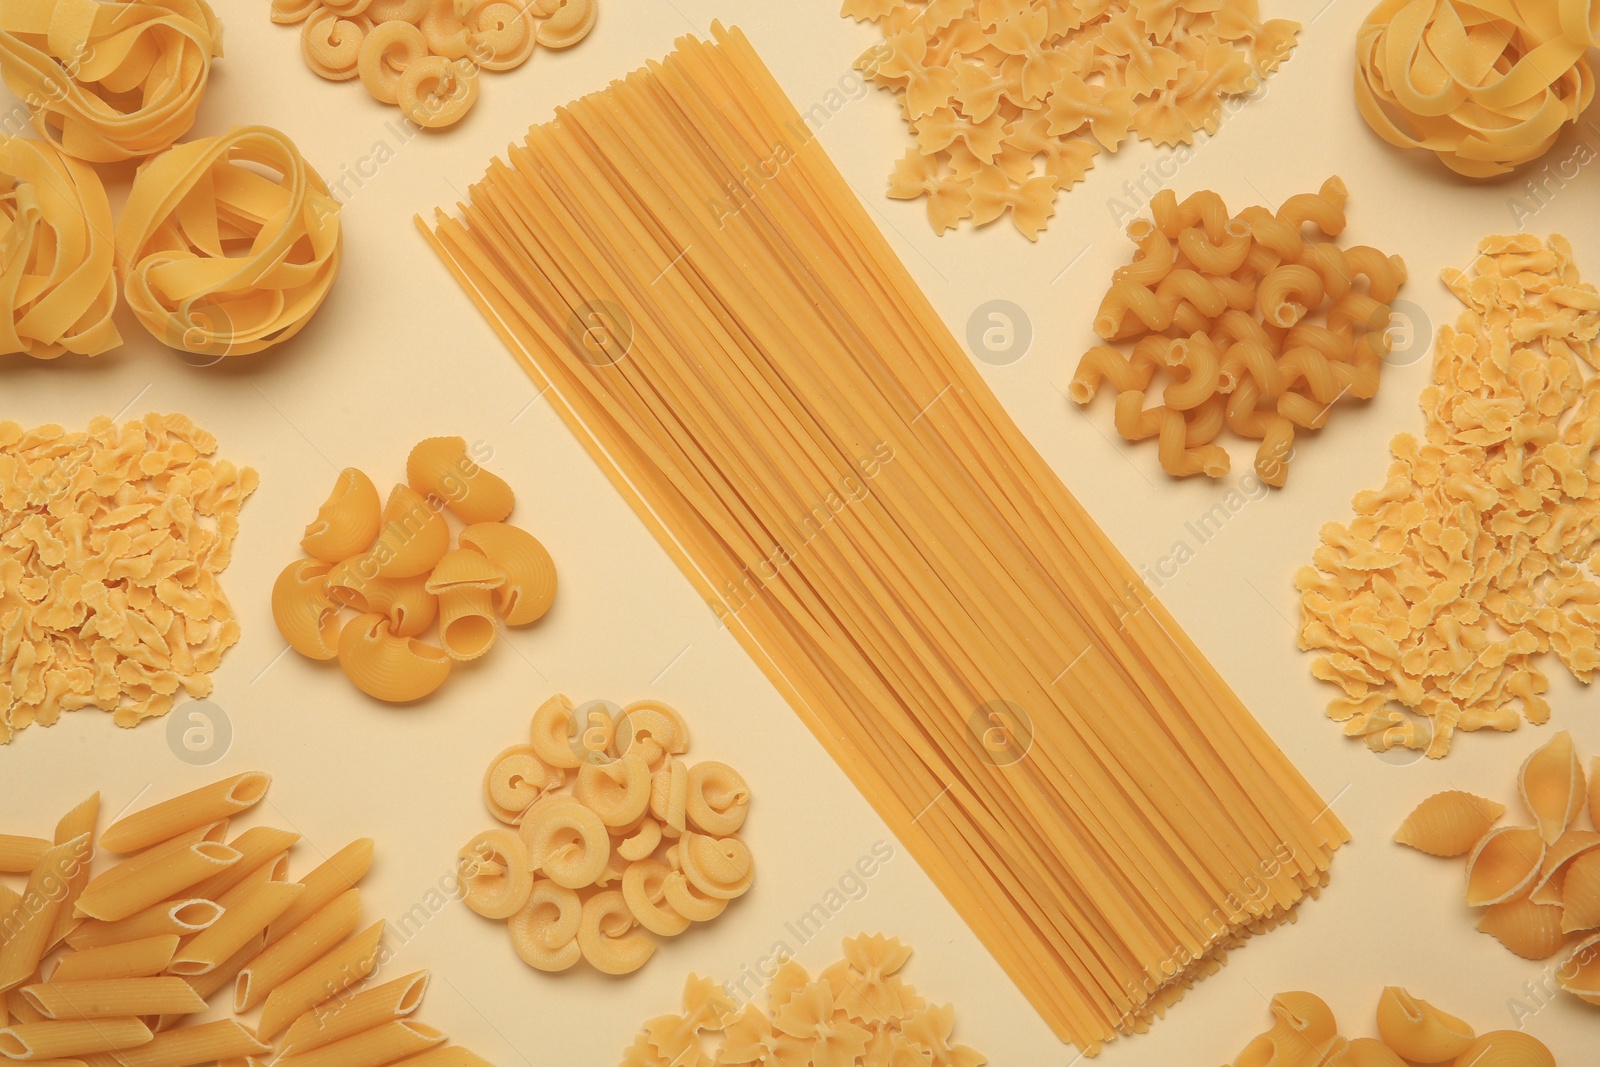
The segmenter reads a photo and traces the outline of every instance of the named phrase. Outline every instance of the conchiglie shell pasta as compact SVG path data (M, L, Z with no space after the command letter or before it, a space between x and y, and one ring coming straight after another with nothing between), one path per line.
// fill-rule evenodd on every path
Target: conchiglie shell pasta
M1519 788L1522 798L1535 819L1546 843L1554 843L1581 812L1586 798L1586 783L1581 764L1575 752L1570 732L1562 731L1554 736L1549 743L1532 753L1524 763L1519 774Z
M1566 873L1562 891L1562 906L1564 913L1561 930L1569 933L1579 931L1600 928L1600 851L1589 851L1573 861Z
M1555 955L1567 938L1562 928L1563 910L1560 906L1538 904L1526 897L1494 905L1486 910L1477 928L1494 937L1513 953L1529 960L1543 960Z
M1537 829L1523 827L1502 827L1492 831L1481 840L1469 857L1467 867L1468 884L1466 898L1471 906L1487 906L1513 899L1529 890L1539 874L1547 846Z
M1459 1018L1444 1012L1396 987L1386 987L1381 995L1377 1011L1377 1025L1380 1037L1387 1046L1405 1059L1422 1064L1443 1063L1458 1056L1472 1044L1475 1036L1471 1027Z
M464 901L471 910L489 919L508 919L524 908L533 887L533 873L526 846L516 831L501 827L479 833L461 851L459 869Z
M497 635L492 595L505 581L504 575L486 558L472 549L456 549L446 553L434 567L426 583L427 590L439 597L439 627L441 643L451 658L464 661L480 658L493 646Z
M1577 945L1556 971L1557 980L1564 989L1588 1003L1600 1005L1600 934L1595 934Z
M1395 835L1396 841L1429 854L1442 857L1465 855L1488 833L1494 823L1505 811L1504 805L1461 791L1451 790L1435 794L1422 802L1404 821Z
M355 468L345 468L339 475L332 491L319 510L316 519L306 527L300 545L308 554L330 563L338 563L366 550L377 536L382 516L382 505L375 486L366 474Z
M546 879L539 879L535 883L524 907L508 921L508 929L514 950L524 962L542 971L557 972L569 969L583 957L577 939L582 916L582 904L577 892Z
M548 610L556 593L557 579L553 561L541 542L522 529L503 522L470 524L460 535L460 545L480 552L505 575L505 583L496 591L496 602L503 621L509 626L527 625L541 618Z
M509 515L514 504L514 496L508 484L497 476L485 470L468 456L466 441L460 437L435 437L419 442L409 454L406 465L408 483L419 494L435 497L468 524L501 522Z
M1467 1047L1456 1061L1457 1067L1556 1067L1556 1061L1549 1048L1537 1039L1522 1031L1502 1030L1487 1033L1478 1038Z
M335 600L363 614L381 614L388 619L391 633L398 637L415 637L426 631L438 614L438 598L426 590L426 578L420 575L408 578L383 578L376 575L376 562L370 554L364 554L335 565L328 575L328 592Z
M1540 875L1529 896L1534 902L1544 904L1562 904L1562 891L1567 870L1577 858L1600 848L1600 832L1581 830L1567 830L1548 850L1541 866Z
M485 776L484 791L486 804L496 819L509 824L517 824L537 800L564 784L564 772L545 766L530 744L508 747L494 758Z
M610 853L609 835L599 816L572 797L559 795L544 798L530 809L523 819L521 833L534 869L557 884L574 889L584 888L594 884L606 868Z
M340 632L338 605L330 597L326 582L331 565L319 560L299 560L286 567L275 581L271 595L273 617L279 631L289 645L301 654L315 660L330 660L337 657Z
M452 661L442 650L412 638L399 637L391 632L386 617L376 614L366 614L357 617L345 626L339 640L339 660L346 674L359 690L379 700L402 703L425 697L442 685L450 671Z
M569 698L561 693L548 698L535 712L530 723L530 741L539 758L549 766L562 769L576 769L582 761L572 742L575 728L574 706Z
M656 943L648 933L639 928L620 891L609 890L595 894L584 902L577 941L584 959L603 973L618 975L630 973L643 966L655 951Z
M406 485L395 485L384 507L379 535L371 551L379 576L389 578L411 577L429 572L449 549L450 529L444 519L423 497Z

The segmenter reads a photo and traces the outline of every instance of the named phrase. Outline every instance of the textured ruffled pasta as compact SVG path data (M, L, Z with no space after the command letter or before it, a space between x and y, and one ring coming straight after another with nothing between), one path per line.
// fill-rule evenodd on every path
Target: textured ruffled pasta
M32 109L33 127L68 154L91 163L138 159L167 149L190 130L208 79L211 61L221 55L221 26L205 0L128 0L114 4L90 0L29 0L6 5L0 12L0 74L15 95L38 105Z
M1530 890L1540 871L1547 847L1537 829L1524 827L1502 827L1491 830L1474 848L1467 861L1467 903L1473 906L1487 906L1515 899Z
M1455 172L1478 179L1503 174L1546 153L1565 126L1577 120L1594 96L1594 77L1585 53L1600 42L1600 17L1587 0L1506 0L1492 4L1471 0L1383 0L1368 16L1358 35L1356 97L1362 114L1373 130L1392 145L1427 148Z
M1585 776L1568 732L1563 731L1556 734L1549 743L1532 753L1522 765L1518 780L1521 797L1533 816L1546 843L1554 844L1583 810L1586 798Z
M43 360L67 353L94 357L119 345L122 340L111 318L116 302L110 205L95 171L44 142L0 136L0 237L6 258L0 265L0 296L10 312L0 320L0 354L21 353Z
M1451 857L1468 854L1489 831L1495 822L1505 811L1505 805L1461 791L1450 790L1433 795L1422 802L1404 821L1395 835L1395 841L1435 856Z
M217 358L254 353L291 338L303 328L327 296L341 261L340 203L284 134L263 126L241 126L225 134L182 144L147 162L139 171L117 225L116 252L128 303L149 332L168 346Z
M1473 1043L1475 1035L1471 1026L1457 1017L1441 1010L1399 988L1390 986L1383 990L1377 1010L1377 1027L1383 1043L1406 1059L1427 1064L1446 1062L1460 1055Z
M1492 935L1516 955L1532 960L1544 960L1556 954L1567 938L1563 928L1563 907L1541 904L1524 897L1494 905L1486 910L1477 926L1480 931Z

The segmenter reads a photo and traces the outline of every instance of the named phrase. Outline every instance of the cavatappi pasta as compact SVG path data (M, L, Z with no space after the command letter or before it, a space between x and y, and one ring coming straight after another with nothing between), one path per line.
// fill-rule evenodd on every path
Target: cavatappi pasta
M456 664L481 658L496 641L500 627L531 625L547 612L557 591L556 571L547 551L535 537L505 522L515 502L510 485L475 461L462 437L434 437L416 444L406 463L407 481L394 486L383 504L370 477L353 467L343 470L300 544L311 557L292 562L278 575L271 598L277 628L292 649L313 660L338 660L349 680L365 694L399 704L424 698L443 685ZM457 537L446 513L466 524ZM423 638L436 625L437 643Z
M557 112L470 189L460 221L440 214L425 233L486 317L673 558L1059 1035L1090 1050L1119 1032L1141 1029L1248 932L1269 929L1325 877L1345 832L1010 421L743 36L715 26L713 44L685 37L671 56ZM690 919L725 906L678 873L648 867L637 880ZM665 826L688 811L688 775L653 773L650 814ZM737 212L721 211L727 180L777 153L785 162ZM559 761L560 738L535 719L530 747ZM540 922L570 923L562 909Z
M1550 651L1583 683L1600 667L1600 522L1600 374L1600 292L1580 279L1566 239L1520 234L1483 239L1470 270L1445 270L1444 283L1466 306L1455 327L1441 326L1435 338L1432 381L1421 393L1425 433L1394 436L1387 482L1353 497L1354 519L1324 525L1311 563L1294 577L1301 595L1300 646L1317 654L1311 673L1341 689L1326 714L1376 751L1402 746L1442 758L1458 730L1508 730L1549 720L1548 681L1534 657Z
M1298 22L1260 19L1255 0L1224 0L1203 5L1114 1L1069 5L1040 0L984 0L976 3L939 0L843 0L842 15L877 24L885 39L858 58L854 66L876 85L896 93L915 144L897 164L889 183L890 198L927 198L929 221L940 234L968 219L980 227L1008 212L1021 233L1034 240L1053 214L1058 193L1082 180L1100 151L1115 152L1131 133L1163 146L1186 145L1219 129L1226 99L1250 93L1287 58L1296 41Z
M211 673L239 636L239 626L218 579L230 562L240 506L258 485L256 472L213 457L217 439L182 414L152 414L119 425L101 416L80 432L49 424L26 430L14 422L0 421L0 615L12 636L0 641L0 744L30 724L53 725L62 713L93 706L112 713L117 726L129 727L170 710L182 694L203 698L211 693Z
M238 1067L272 1060L290 1067L489 1067L484 1061L415 1019L429 983L426 971L380 982L368 980L391 955L381 921L360 929L359 883L372 859L372 841L360 839L329 857L297 883L287 880L288 856L300 835L258 825L229 836L229 821L263 799L270 777L248 771L123 816L97 837L98 793L63 817L41 849L7 843L36 840L12 834L0 837L2 874L27 873L17 891L0 879L0 1063L19 1061L47 1067ZM238 1015L261 1007L259 1022L252 1027L232 1018L195 1023L221 993L224 1008ZM172 857L197 849L211 862L185 866ZM24 872L8 858L26 854L35 856ZM112 866L101 861L113 852L128 853ZM152 896L156 904L124 914Z
M1067 391L1075 404L1089 404L1104 382L1116 391L1114 427L1125 440L1157 439L1160 466L1170 475L1220 477L1230 469L1229 454L1215 442L1223 430L1260 441L1253 468L1267 485L1283 486L1298 430L1321 428L1334 404L1346 396L1369 400L1378 390L1380 367L1388 349L1389 306L1407 276L1403 262L1367 246L1344 247L1304 234L1308 222L1330 238L1345 231L1347 190L1333 177L1317 193L1292 196L1276 212L1253 206L1231 217L1218 194L1198 191L1181 202L1165 188L1151 200L1152 219L1135 221L1127 230L1137 249L1131 262L1117 271L1095 317L1094 330L1105 342L1084 353ZM1157 371L1167 370L1157 403L1148 403ZM1134 345L1125 356L1116 345Z
M598 0L385 0L342 2L338 0L271 0L271 18L274 23L299 26L303 60L316 75L331 81L358 81L377 102L398 106L407 118L421 128L438 129L456 124L471 110L479 93L479 73L512 70L529 60L540 46L554 51L571 47L588 35L598 16Z
M749 891L753 875L753 857L738 836L750 803L750 789L738 771L721 762L684 763L690 740L682 715L660 701L644 700L620 707L598 700L576 706L560 693L541 704L530 721L530 741L501 751L486 771L483 790L486 806L502 826L477 834L459 853L460 878L467 907L489 919L506 920L513 948L527 965L546 972L565 971L582 960L606 974L627 974L643 966L655 950L657 937L673 937L722 913L728 901Z

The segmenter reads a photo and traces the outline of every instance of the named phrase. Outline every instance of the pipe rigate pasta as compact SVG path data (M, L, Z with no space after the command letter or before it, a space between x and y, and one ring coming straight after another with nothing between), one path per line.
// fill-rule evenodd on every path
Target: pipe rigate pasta
M1521 797L1533 816L1546 843L1554 844L1583 810L1586 798L1586 784L1583 769L1575 751L1570 733L1562 730L1545 745L1531 753L1519 771L1518 784Z
M405 484L395 484L385 504L379 536L370 553L379 576L391 578L412 577L430 572L450 548L450 528L438 511L422 496Z
M406 578L378 578L376 560L369 554L362 554L333 566L326 578L328 593L335 601L362 614L379 614L387 617L392 635L399 637L413 637L422 635L433 622L438 612L438 598L427 589L427 578L422 575Z
M378 534L383 510L376 488L368 476L357 468L346 468L341 471L329 496L320 508L314 521L306 526L300 546L308 554L331 564L340 563L368 549Z
M1486 906L1514 899L1530 890L1539 873L1547 847L1538 830L1524 827L1501 827L1492 830L1475 846L1467 861L1467 904L1474 906Z
M1524 1031L1516 1030L1499 1030L1482 1034L1464 1050L1456 1062L1463 1067L1556 1067L1556 1061L1548 1047Z
M508 921L508 927L514 952L528 965L546 972L564 971L575 965L583 957L577 939L582 916L582 902L575 891L542 878L536 881L524 907Z
M459 868L463 900L471 910L487 918L508 919L523 909L533 888L534 873L527 847L516 831L502 827L485 831L473 838L461 851Z
M464 19L470 53L481 69L496 72L514 69L530 57L539 43L537 33L540 24L535 20L536 5L522 0L476 0Z
M450 657L463 661L475 659L485 654L493 645L497 635L492 595L505 581L505 575L482 555L470 549L458 548L446 552L433 567L426 583L426 591L439 597L439 626L441 643Z
M1505 811L1505 805L1458 790L1448 790L1433 795L1421 802L1405 820L1395 834L1395 841L1435 856L1446 857L1465 855L1489 832L1495 822Z
M499 522L485 522L468 525L459 536L460 545L480 552L504 574L506 582L495 590L495 601L502 620L509 626L523 626L538 620L547 612L555 596L557 585L556 572L549 553L537 539L518 527Z
M1543 960L1555 955L1566 941L1566 933L1563 929L1563 906L1537 903L1526 897L1495 904L1486 909L1477 926L1478 930L1496 938L1511 952L1526 959Z
M1377 1010L1377 1025L1381 1040L1405 1059L1424 1064L1442 1063L1458 1057L1473 1043L1475 1035L1471 1026L1457 1017L1443 1011L1397 987L1390 986L1382 991Z
M339 607L328 594L327 579L330 565L319 560L300 560L288 565L276 579L270 596L275 624L289 646L302 655L315 660L331 660L337 658L340 632Z
M644 965L654 953L657 944L647 931L637 928L637 921L629 910L621 892L609 890L594 895L584 902L577 941L584 959L605 974L619 975L631 973Z
M359 14L348 17L325 5L307 18L301 30L301 50L307 66L322 78L333 81L346 81L358 77L363 40L372 27L370 20Z
M509 516L514 505L514 493L505 481L482 467L467 455L467 442L460 436L426 438L414 446L406 461L407 483L420 495L435 497L467 524L501 523Z
M565 781L564 772L557 768L546 767L531 745L516 745L503 750L491 763L484 779L484 801L495 818L505 823L515 825L520 823L524 815L540 798L562 787Z
M452 661L443 650L413 638L401 637L393 633L388 617L378 614L362 614L345 624L338 645L339 661L349 679L363 692L379 700L400 703L421 699L436 690L448 677Z
M729 898L705 894L692 883L681 869L675 869L663 878L662 890L665 901L673 910L694 922L708 922L720 916L729 902Z
M648 857L655 852L663 837L659 823L653 817L645 816L640 818L632 829L613 848L614 853L627 861L637 861Z

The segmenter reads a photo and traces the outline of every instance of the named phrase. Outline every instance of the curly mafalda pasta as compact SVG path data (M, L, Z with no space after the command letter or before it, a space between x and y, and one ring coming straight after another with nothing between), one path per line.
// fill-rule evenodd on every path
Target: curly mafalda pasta
M1454 329L1442 326L1435 341L1432 383L1423 391L1424 437L1402 433L1390 442L1393 458L1384 487L1355 495L1352 520L1325 524L1312 564L1295 575L1301 595L1300 647L1317 653L1311 673L1343 690L1326 708L1329 716L1376 751L1402 746L1442 758L1457 730L1514 730L1523 721L1548 722L1547 680L1535 658L1551 651L1579 681L1588 683L1600 664L1600 456L1600 375L1600 291L1580 279L1565 238L1521 234L1483 239L1471 271L1446 270L1443 282L1466 306Z
M531 718L528 741L503 750L490 765L484 779L484 803L502 826L479 834L459 852L465 903L485 918L507 921L512 948L527 965L546 972L566 971L581 959L606 974L628 974L645 965L660 937L676 937L695 923L711 920L751 887L754 860L738 835L750 803L749 787L735 769L714 760L687 766L688 730L680 714L660 701L641 700L621 708L599 700L576 706L563 694L543 702Z
M1307 223L1327 237L1337 237L1346 228L1347 187L1334 176L1316 193L1292 196L1274 212L1256 205L1231 216L1216 192L1198 191L1180 203L1170 189L1151 199L1152 218L1136 220L1127 230L1138 249L1130 263L1116 271L1094 321L1094 331L1106 341L1083 355L1067 392L1075 404L1086 405L1104 382L1116 389L1115 427L1128 440L1158 439L1160 466L1173 477L1222 476L1230 469L1229 455L1216 441L1223 429L1259 441L1254 472L1267 485L1283 486L1297 430L1321 428L1334 404L1347 396L1367 400L1377 393L1392 302L1406 278L1404 262L1368 246L1345 247L1307 235ZM1163 369L1168 377L1159 403L1146 406L1153 380ZM1127 356L1114 345L1133 343Z

